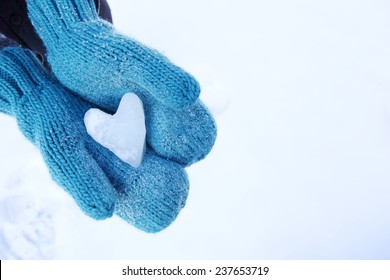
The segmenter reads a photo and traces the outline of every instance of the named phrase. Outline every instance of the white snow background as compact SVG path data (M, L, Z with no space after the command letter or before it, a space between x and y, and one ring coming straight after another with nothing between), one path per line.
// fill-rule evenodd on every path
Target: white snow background
M18 131L15 120L4 115L0 117L0 258L112 259L389 259L390 252L390 2L385 0L271 1L244 0L184 1L175 0L157 1L128 1L110 0L116 27L123 32L164 53L174 62L195 75L203 86L202 97L215 113L219 129L218 139L213 151L206 159L188 169L191 185L187 204L177 219L169 228L158 234L146 234L132 227L116 217L102 222L96 222L82 214L72 200L51 180L38 151Z

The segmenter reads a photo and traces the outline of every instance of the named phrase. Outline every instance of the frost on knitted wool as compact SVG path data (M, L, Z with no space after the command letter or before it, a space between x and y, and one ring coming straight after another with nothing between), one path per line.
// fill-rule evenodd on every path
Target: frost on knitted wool
M108 114L98 109L93 108L87 111L84 118L84 122L88 133L94 140L111 151L123 161L135 167L139 167L142 161L145 151L145 140L146 134L145 119L142 101L134 93L129 93L124 95L119 105L117 112L113 115Z

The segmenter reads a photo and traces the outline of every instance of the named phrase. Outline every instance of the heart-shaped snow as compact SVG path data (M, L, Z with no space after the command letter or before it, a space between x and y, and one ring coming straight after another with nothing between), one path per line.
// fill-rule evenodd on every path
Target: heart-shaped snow
M123 161L135 167L139 167L142 161L145 151L145 138L146 134L145 119L142 101L134 93L128 93L123 96L118 108L117 112L113 115L108 114L98 109L93 108L87 111L84 117L84 121L88 134L96 141L111 151Z

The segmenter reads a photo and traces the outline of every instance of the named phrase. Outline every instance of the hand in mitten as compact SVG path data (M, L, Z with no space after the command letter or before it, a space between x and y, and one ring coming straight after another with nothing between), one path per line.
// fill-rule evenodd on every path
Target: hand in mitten
M216 138L216 127L213 118L206 108L198 99L200 88L198 82L190 75L170 62L166 57L155 51L126 36L119 34L112 25L99 18L93 0L27 0L29 16L37 32L46 46L48 54L47 59L54 73L61 83L85 99L90 101L97 106L112 112L116 109L122 96L129 91L135 93L142 99L145 108L147 135L147 141L156 153L163 157L168 158L186 166L202 159L210 152Z
M2 38L0 42L0 111L14 116L22 133L39 148L54 180L67 191L86 214L96 219L103 219L109 217L114 213L140 229L149 232L156 232L166 227L174 220L186 201L188 190L188 180L186 174L179 164L159 157L148 148L140 168L134 168L123 162L108 150L97 143L87 134L83 121L85 112L90 108L90 104L74 95L59 84L55 78L44 69L32 52L21 48Z

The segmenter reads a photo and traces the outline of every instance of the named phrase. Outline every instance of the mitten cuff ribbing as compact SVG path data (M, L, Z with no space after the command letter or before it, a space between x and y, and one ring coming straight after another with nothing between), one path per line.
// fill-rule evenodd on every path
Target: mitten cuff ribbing
M1 79L7 79L12 80L14 85L19 87L23 89L26 87L30 88L31 84L38 85L53 79L44 68L35 55L32 51L18 47L10 46L0 50L0 68L2 72L2 76Z
M0 111L11 115L15 115L18 102L22 96L31 92L37 87L44 84L53 79L48 74L32 52L26 49L23 49L19 47L15 47L11 40L11 42L7 42L8 46L0 48Z
M75 23L83 21L94 21L99 19L99 17L93 0L85 0L81 1L75 0L58 0L54 1L42 0L27 0L28 14L31 20L34 24L34 26L38 33L45 43L46 47L48 41L56 43L61 32L65 30L69 30Z

